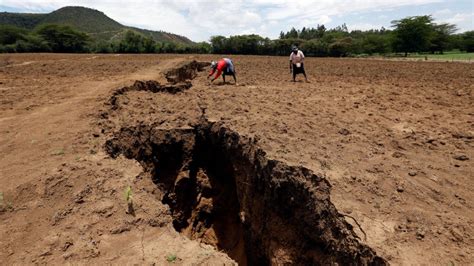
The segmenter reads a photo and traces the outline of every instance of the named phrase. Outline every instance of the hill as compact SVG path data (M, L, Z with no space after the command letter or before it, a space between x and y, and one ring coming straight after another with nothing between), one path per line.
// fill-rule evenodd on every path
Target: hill
M186 37L175 34L162 31L154 31L126 26L121 24L105 15L104 13L97 10L83 7L64 7L47 14L12 13L6 12L0 12L0 24L14 26L28 29L32 29L42 24L58 24L69 25L79 30L87 33L92 37L98 40L112 40L121 37L128 30L134 30L146 36L152 37L155 41L166 42L172 42L189 44L193 42Z

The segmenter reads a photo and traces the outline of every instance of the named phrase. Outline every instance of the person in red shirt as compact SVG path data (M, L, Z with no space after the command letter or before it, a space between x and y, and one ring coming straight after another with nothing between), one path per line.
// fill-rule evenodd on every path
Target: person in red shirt
M212 76L215 72L216 73L215 77L211 79L211 83L215 80L222 74L223 80L225 84L225 76L228 75L232 75L236 85L237 82L235 74L235 68L231 59L227 58L223 58L217 62L213 61L212 63L211 61L211 70L208 76L208 78Z

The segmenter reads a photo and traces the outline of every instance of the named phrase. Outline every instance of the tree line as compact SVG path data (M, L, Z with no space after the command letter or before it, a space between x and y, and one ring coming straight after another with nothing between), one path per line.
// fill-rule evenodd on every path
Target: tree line
M292 45L296 45L309 56L333 56L337 57L353 55L364 55L401 53L405 56L409 53L443 53L450 50L457 50L469 52L474 52L474 31L470 31L460 34L455 34L457 29L455 25L444 23L436 24L431 16L417 16L404 18L400 20L392 21L392 30L384 28L364 31L358 30L349 31L345 24L328 30L323 24L313 28L292 29L286 32L281 31L279 39L273 40L256 35L243 35L226 37L222 36L215 36L211 37L212 52L220 54L247 54L270 55L288 55Z
M474 30L455 35L456 25L444 23L435 23L431 16L415 16L393 21L391 30L383 28L375 30L357 30L349 31L345 24L328 30L323 24L313 28L292 29L286 32L281 32L278 39L273 40L255 34L231 36L230 37L218 36L211 37L210 43L204 42L192 44L186 44L170 42L158 42L149 37L132 30L125 31L120 37L110 41L92 39L89 35L65 25L57 25L53 24L43 25L33 30L28 30L10 26L0 26L0 52L65 52L122 53L195 53L273 55L287 55L293 45L297 45L309 56L332 56L337 57L355 55L364 55L400 53L406 55L410 53L440 53L455 49L474 53Z
M68 53L168 53L211 53L211 45L205 42L192 44L184 44L172 42L157 42L153 38L144 35L132 30L127 30L116 40L109 41L101 40L95 40L85 33L66 25L48 24L44 24L33 30L29 30L7 25L0 25L0 52L45 52Z

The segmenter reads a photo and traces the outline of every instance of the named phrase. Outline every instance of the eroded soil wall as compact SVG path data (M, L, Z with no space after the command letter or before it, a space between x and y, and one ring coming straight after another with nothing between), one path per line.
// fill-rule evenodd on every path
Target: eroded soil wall
M169 205L173 216L175 229L192 239L216 246L241 264L280 264L284 263L317 265L330 263L353 264L386 264L385 260L377 256L372 249L360 243L351 227L338 212L330 200L330 185L327 180L312 173L308 168L289 166L279 161L267 159L264 152L253 139L244 137L220 124L204 121L193 128L185 129L159 130L152 125L142 125L130 128L124 128L106 143L106 149L113 157L123 153L126 157L138 160L164 193L162 202Z

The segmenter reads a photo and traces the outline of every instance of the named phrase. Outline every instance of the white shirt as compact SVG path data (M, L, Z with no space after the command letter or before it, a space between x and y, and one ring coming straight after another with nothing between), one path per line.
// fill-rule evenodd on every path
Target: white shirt
M299 63L303 63L305 55L304 57L303 51L299 50L298 51L296 54L292 52L290 55L290 61L294 64Z

